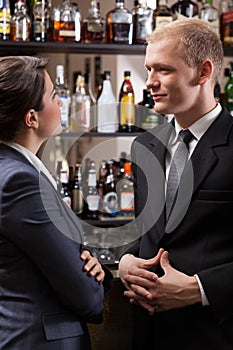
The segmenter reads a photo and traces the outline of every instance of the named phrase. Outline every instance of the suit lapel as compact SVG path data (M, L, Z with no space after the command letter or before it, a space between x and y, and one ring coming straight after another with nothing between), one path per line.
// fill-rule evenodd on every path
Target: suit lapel
M218 161L218 154L217 150L226 145L227 143L228 136L233 124L233 118L224 110L217 119L213 123L199 141L189 161L186 166L180 182L178 194L175 205L166 227L166 233L172 233L184 217L194 194L198 191L202 183L214 168Z
M216 151L216 147L221 147L227 144L228 136L233 124L233 118L224 110L220 115L213 123L206 132L200 140L192 155L191 159L192 165L194 172L194 179L193 194L197 191L201 184L208 175L212 170L218 161L218 155Z

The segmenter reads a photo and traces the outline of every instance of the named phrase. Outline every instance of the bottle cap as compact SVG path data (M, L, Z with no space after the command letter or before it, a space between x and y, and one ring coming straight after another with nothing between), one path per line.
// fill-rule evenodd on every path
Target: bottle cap
M62 75L63 77L64 71L64 66L62 65L57 65L56 68L56 72L57 76L61 76Z
M124 77L129 76L131 76L131 72L129 71L124 71Z

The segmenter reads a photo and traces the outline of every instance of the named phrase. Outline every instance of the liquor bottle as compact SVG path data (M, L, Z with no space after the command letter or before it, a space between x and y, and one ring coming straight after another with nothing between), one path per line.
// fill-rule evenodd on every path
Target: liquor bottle
M82 24L82 41L85 43L103 43L105 39L105 19L101 16L100 12L100 8L99 1L97 1L91 0L90 3L88 12L88 16L83 19Z
M154 28L157 28L162 27L169 23L173 21L173 16L172 11L170 7L168 7L167 0L157 0L157 6L155 10L154 11L153 17L154 21Z
M69 189L68 172L66 169L61 169L60 172L60 181L62 186L61 189L60 194L65 203L70 207L71 207L71 195Z
M14 14L13 14L11 22L11 40L16 41L30 41L31 33L31 21L29 16L27 13L27 7L24 1L22 0L18 0L15 4Z
M151 33L153 29L153 10L147 6L147 1L145 0L140 0L136 2L134 2L134 8L132 9L133 23L133 44L144 44L146 40L147 35Z
M233 7L230 2L222 1L220 1L220 31L221 39L223 43L223 46L232 46L233 44Z
M32 14L32 39L33 41L42 42L46 42L47 40L47 31L48 11L48 4L47 0L35 0L33 5Z
M120 118L119 131L124 132L131 132L135 131L135 113L134 96L134 92L132 84L130 80L131 75L131 71L125 71L124 74L124 80L121 87L119 96L120 108Z
M106 160L102 160L101 163L99 170L97 186L98 190L98 192L101 198L103 198L104 186L105 180L106 182L106 178L108 171L107 166L107 162Z
M206 0L206 2L201 9L200 14L200 18L204 21L208 22L208 23L212 29L213 28L216 32L218 35L219 33L220 28L219 21L219 12L217 8L213 6L213 1L211 0Z
M221 98L221 89L218 79L215 84L214 91L214 95L216 102L220 102Z
M130 217L134 217L135 212L134 207L134 185L132 177L131 162L125 162L124 165L124 175L122 179L117 183L117 192L119 200L119 215Z
M61 184L60 179L60 175L62 167L62 161L58 160L57 163L56 170L54 176L55 181L56 181L57 188L57 192L60 193L62 185Z
M228 110L231 114L233 117L233 62L231 62L231 73L229 79L226 84L225 89L224 87L225 97L225 105Z
M110 71L105 71L104 74L103 86L101 94L98 100L97 101L97 132L109 133L113 133L117 131L118 125L117 104L115 96L113 93L111 82L110 77L111 79Z
M72 95L71 106L71 117L70 115L71 121L71 131L75 132L76 131L85 131L89 130L90 126L91 116L91 100L90 95L86 92L85 88L85 84L84 77L80 74L77 78L76 86L76 90L75 94Z
M62 101L62 106L60 107L61 113L61 121L62 127L64 131L68 131L69 129L69 121L70 101L70 90L69 90L65 81L64 74L64 66L62 65L57 65L56 68L56 79L55 90L58 96Z
M158 125L163 123L164 117L154 111L154 102L151 94L150 89L143 89L143 100L136 105L136 115L137 125L140 125L141 128L146 130L158 126Z
M85 73L84 76L84 81L86 94L89 95L90 99L90 130L95 131L96 131L97 123L97 113L96 108L97 110L96 101L96 100L92 91L91 85L89 77L89 73Z
M9 0L2 0L0 3L0 40L10 40L11 36L11 20L10 5Z
M80 217L82 216L84 205L83 192L82 177L81 164L77 163L75 166L75 173L74 182L71 193L71 207L72 209L75 213L77 215Z
M91 167L88 172L88 186L86 196L87 209L86 214L86 218L89 219L98 219L99 205L100 197L98 193L97 186L97 179L96 174L95 163L93 160L91 163Z
M132 22L132 12L125 8L124 0L116 0L115 4L115 8L109 11L106 16L106 21L107 41L108 43L117 44L132 44L133 25Z
M178 19L178 20L186 18L194 18L194 17L198 18L199 14L198 9L198 5L194 2L191 0L179 0L171 6L171 9L174 15L174 19Z
M54 26L53 37L55 41L66 42L75 42L73 41L80 42L81 40L81 16L76 3L70 2L70 0L64 0L62 5L54 8Z
M111 160L109 161L108 162L108 171L105 182L103 192L103 196L102 213L104 217L116 217L118 210L118 196L116 190L116 182L113 165L113 161Z

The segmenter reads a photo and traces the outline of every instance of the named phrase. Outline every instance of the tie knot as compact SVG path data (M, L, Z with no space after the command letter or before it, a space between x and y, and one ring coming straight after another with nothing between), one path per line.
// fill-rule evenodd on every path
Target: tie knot
M185 129L187 130L181 130L179 133L180 136L183 142L187 145L188 145L190 141L191 141L194 136L193 135L189 129Z

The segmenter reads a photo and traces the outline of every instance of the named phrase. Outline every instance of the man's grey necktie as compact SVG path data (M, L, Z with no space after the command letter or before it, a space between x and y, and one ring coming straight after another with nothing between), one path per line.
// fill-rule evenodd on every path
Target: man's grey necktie
M168 178L166 196L166 219L168 220L174 205L178 190L180 179L184 169L186 162L188 158L189 150L188 152L189 144L193 137L194 137L192 133L188 130L181 130L179 134L181 140L179 144L172 159L169 173Z

